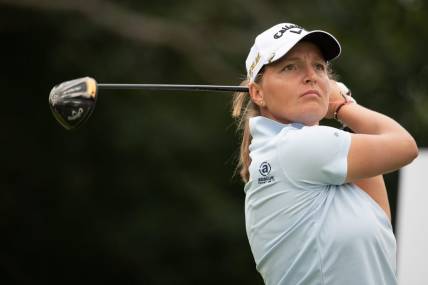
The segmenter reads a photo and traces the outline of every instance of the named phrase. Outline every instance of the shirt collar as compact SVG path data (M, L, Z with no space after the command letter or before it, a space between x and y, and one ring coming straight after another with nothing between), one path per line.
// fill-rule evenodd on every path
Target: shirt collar
M250 118L249 122L250 128L250 132L253 138L262 138L271 137L276 135L280 133L285 127L289 127L299 129L303 127L303 124L298 123L284 124L268 118L263 116L258 116Z

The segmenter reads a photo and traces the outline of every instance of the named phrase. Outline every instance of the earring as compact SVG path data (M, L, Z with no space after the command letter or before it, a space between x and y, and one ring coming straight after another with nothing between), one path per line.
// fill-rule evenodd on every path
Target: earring
M262 100L259 102L260 106L264 107L265 106L265 102Z

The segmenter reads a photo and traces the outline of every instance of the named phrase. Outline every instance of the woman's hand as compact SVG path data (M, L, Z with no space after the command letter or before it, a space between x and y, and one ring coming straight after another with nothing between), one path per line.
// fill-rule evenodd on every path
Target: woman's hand
M330 119L334 118L334 114L339 106L345 102L346 102L346 99L345 94L349 91L347 87L344 84L336 82L335 80L330 80L330 87L329 102L329 106L328 111L325 117L325 118Z

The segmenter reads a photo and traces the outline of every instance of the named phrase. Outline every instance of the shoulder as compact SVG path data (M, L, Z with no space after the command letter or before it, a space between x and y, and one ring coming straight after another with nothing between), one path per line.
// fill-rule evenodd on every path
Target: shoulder
M327 126L322 126L316 125L318 126L304 126L299 129L298 129L293 133L297 136L313 137L330 136L332 135L336 137L345 132L336 128L331 127Z
M298 180L311 181L315 183L339 184L343 181L347 166L347 157L351 141L350 133L332 127L324 126L314 126L310 127L304 127L295 130L281 137L278 146L280 160L286 173Z
M280 139L281 145L285 145L289 146L293 148L302 149L307 149L309 147L317 149L321 148L325 148L331 146L333 147L343 143L350 143L350 133L332 127L326 126L305 126L299 129L293 129L293 130L283 134Z

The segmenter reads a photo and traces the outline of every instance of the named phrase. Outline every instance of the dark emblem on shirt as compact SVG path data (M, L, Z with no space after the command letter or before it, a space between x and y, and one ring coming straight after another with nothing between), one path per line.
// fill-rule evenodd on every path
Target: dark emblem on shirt
M260 174L264 177L259 177L258 180L258 184L261 184L273 182L275 180L274 177L269 175L271 171L271 166L268 162L264 161L266 162L262 162L259 168L259 170Z
M271 167L269 163L268 162L264 162L260 165L259 170L259 171L262 176L266 176L270 173L271 169Z

